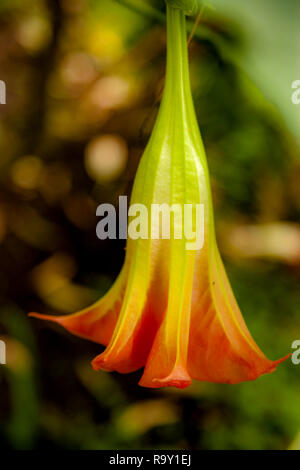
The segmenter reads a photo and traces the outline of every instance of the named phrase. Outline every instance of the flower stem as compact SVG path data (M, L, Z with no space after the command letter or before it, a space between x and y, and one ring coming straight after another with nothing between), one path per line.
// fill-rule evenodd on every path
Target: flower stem
M196 125L196 120L191 90L189 71L188 50L186 28L186 20L183 11L179 10L167 5L167 61L165 89L162 105L163 114L172 114L171 119L175 114L180 115L180 120L186 123L192 119Z

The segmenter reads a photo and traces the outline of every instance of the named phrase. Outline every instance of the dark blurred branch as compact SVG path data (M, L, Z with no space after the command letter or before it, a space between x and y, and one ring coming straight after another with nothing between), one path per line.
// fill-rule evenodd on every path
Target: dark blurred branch
M28 113L24 130L25 152L29 154L38 152L41 145L47 109L47 86L49 76L54 67L60 34L64 20L63 11L60 4L60 0L47 0L46 3L49 13L52 33L51 39L48 45L39 55L35 56L31 62L33 70L32 83L32 87L30 91L30 97Z

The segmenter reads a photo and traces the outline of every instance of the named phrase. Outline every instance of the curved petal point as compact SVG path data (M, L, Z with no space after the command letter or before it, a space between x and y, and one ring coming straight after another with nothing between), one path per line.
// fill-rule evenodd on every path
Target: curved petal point
M139 385L145 387L150 388L173 387L182 389L186 388L192 384L192 380L185 367L181 365L176 365L169 375L164 376L166 377L159 378L151 377L151 374L145 372L140 380Z
M106 346L109 342L115 328L121 307L124 294L124 276L122 271L120 276L106 295L93 305L81 311L71 315L56 316L54 315L45 315L33 312L28 315L43 320L51 321L60 325L73 334L82 338L87 339Z

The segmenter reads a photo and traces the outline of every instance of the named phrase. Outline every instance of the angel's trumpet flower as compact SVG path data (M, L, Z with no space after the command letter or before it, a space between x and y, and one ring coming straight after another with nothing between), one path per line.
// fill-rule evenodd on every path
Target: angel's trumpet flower
M128 373L144 367L144 372L140 384L146 387L174 386L181 388L187 387L193 379L212 382L235 383L255 379L262 374L274 371L278 363L284 360L272 361L267 359L253 340L245 324L233 294L216 245L209 177L204 149L195 114L190 87L184 12L168 6L167 12L168 40L166 85L160 109L152 135L140 163L134 185L131 204L142 204L150 211L154 204L172 207L202 207L204 214L203 220L204 238L197 249L191 249L188 235L177 236L184 223L174 215L170 223L170 239L154 236L161 232L151 217L151 236L128 240L125 263L118 279L106 295L96 304L74 315L57 317L33 314L38 317L56 322L74 334L94 341L106 346L105 350L92 361L93 368ZM198 229L193 221L190 225L197 237Z

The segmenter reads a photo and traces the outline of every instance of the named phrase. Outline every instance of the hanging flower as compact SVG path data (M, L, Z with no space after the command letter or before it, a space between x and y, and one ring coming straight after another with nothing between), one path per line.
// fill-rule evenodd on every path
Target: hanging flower
M149 217L152 237L128 238L125 262L119 277L106 295L94 305L78 313L68 316L31 315L56 322L74 334L106 346L105 350L91 362L95 370L117 371L121 373L128 373L144 367L140 385L147 387L173 386L183 388L191 384L192 379L211 382L234 383L256 379L262 374L274 371L278 363L285 359L273 361L267 359L252 338L245 324L233 294L216 245L209 177L205 153L195 114L190 87L184 13L180 10L167 6L168 46L166 83L162 103L152 135L140 163L134 184L131 205L138 204L149 209L165 204L174 209L167 239L160 236L160 226ZM203 222L203 240L197 223L190 218L183 221L175 215L178 207L202 208ZM186 222L190 229L179 238L178 234ZM191 248L191 237L187 233L194 232L196 245Z

